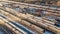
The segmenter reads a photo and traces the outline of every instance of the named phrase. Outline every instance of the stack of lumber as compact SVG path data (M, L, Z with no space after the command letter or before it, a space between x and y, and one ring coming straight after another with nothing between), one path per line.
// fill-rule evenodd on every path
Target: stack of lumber
M19 33L23 34L27 34L26 31L24 31L19 28L15 25L12 24L17 23L20 25L21 24L22 25L30 31L35 34L44 34L45 32L43 31L48 30L54 33L51 34L55 33L58 34L60 34L60 27L55 26L55 24L58 22L55 20L51 21L48 19L47 19L44 17L40 18L42 17L35 16L28 13L21 13L17 11L12 8L1 6L0 7L0 22L5 24L5 25L11 29L15 32L17 33L15 34L21 34ZM46 16L51 15L57 16L60 17L60 13L56 12L54 12L55 8L53 11L50 11L46 9L48 11L44 12L47 14L45 14ZM3 3L2 6L4 3L3 1ZM18 30L18 31L17 32L17 30Z

